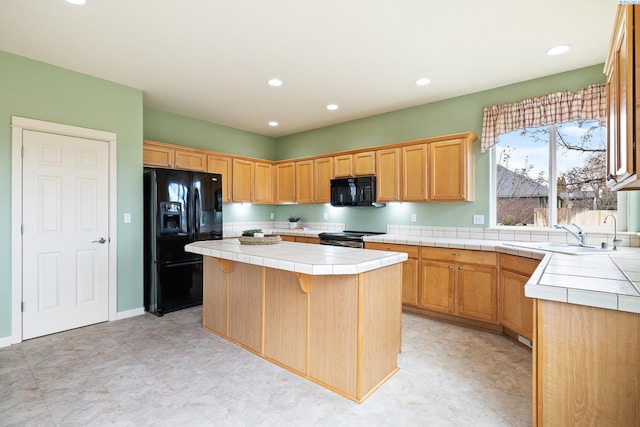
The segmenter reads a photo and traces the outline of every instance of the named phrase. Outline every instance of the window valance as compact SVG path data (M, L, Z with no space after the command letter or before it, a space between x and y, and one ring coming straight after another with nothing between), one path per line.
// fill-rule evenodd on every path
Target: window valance
M516 130L568 122L575 120L597 120L602 124L606 124L606 84L600 84L589 86L576 92L567 91L552 93L544 96L526 99L516 103L490 106L483 109L483 121L481 143L481 150L485 151L497 143L500 135Z

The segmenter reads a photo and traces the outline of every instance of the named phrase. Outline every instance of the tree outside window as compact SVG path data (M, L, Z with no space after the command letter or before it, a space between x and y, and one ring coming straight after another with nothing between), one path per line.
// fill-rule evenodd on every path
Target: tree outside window
M499 143L495 146L496 160L496 225L549 227L555 224L567 224L575 223L586 226L601 226L606 215L610 214L617 215L617 195L606 188L606 128L596 121L582 120L547 126L517 130L500 136Z

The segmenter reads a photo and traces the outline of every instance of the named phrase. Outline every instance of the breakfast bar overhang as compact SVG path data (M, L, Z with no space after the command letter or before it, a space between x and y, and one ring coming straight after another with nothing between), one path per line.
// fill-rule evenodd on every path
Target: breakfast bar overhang
M401 298L402 264L408 254L301 243L283 242L273 245L243 245L236 239L219 241L203 241L186 245L186 251L204 255L203 327L284 368L357 402L362 402L398 370L397 359L401 346Z

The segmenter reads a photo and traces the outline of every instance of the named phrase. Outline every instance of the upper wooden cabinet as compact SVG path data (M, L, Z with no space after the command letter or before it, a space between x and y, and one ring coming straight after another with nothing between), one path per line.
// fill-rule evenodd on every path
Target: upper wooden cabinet
M334 156L334 173L335 177L347 177L356 176L375 175L375 151L367 151L351 154L347 154Z
M272 204L274 200L274 169L272 163L256 162L254 164L255 171L254 188L254 195L253 199L254 203L263 204Z
M295 163L295 183L296 203L314 203L314 194L313 190L314 184L314 160L305 160L303 161L299 161Z
M174 166L176 169L197 171L201 172L205 172L207 168L206 163L206 154L201 151L191 150L175 149L175 162Z
M323 158L314 159L314 177L313 181L314 191L314 203L330 203L330 182L333 177L333 157L325 157Z
M400 190L401 160L400 148L376 150L376 190L378 202L386 202L399 201L401 198Z
M339 155L334 157L334 175L336 178L341 177L349 177L353 176L352 155L350 154L343 155Z
M295 162L287 162L283 163L276 164L276 203L293 203L296 201L295 196L296 196L295 191L296 186L295 179Z
M427 180L427 163L428 153L427 144L418 144L409 146L402 147L402 162L403 166L402 181L402 201L426 201L428 197Z
M233 178L232 182L233 184L233 201L238 202L246 202L248 203L253 202L254 180L254 163L255 162L241 159L233 159L233 172L232 170Z
M474 187L474 153L473 140L469 138L460 138L456 139L446 140L428 143L428 171L429 201L473 201L475 196Z
M640 28L637 32L633 25L640 24L640 6L619 5L614 30L608 55L605 65L605 73L607 77L607 108L608 112L607 127L607 186L612 190L640 189L640 178L637 173L640 166L640 150L635 143L636 139L640 134L640 120L636 120L635 116L640 100L640 89L636 91L640 77L640 62L636 64L636 56L640 59Z
M222 201L226 203L232 201L232 158L216 155L209 154L207 157L207 172L221 174L222 178L223 188Z
M143 146L143 162L144 166L167 168L174 168L175 160L175 148L163 144L159 144L149 141L144 141Z
M375 151L369 151L367 152L361 152L353 154L354 170L354 176L375 175Z

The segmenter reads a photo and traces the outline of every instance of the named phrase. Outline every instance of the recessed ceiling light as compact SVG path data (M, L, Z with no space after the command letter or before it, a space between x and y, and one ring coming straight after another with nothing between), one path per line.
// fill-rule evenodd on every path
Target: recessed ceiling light
M554 56L563 54L567 52L571 49L571 45L567 44L563 45L559 45L551 48L546 51L546 55Z
M276 121L269 121L268 124L270 126L275 127L279 125L280 124Z
M330 104L326 106L326 109L331 110L337 110L339 108L338 105L334 104Z
M421 78L417 80L416 81L416 85L421 86L427 85L431 83L431 80L427 78Z
M86 2L86 0L65 0L69 3L76 5L84 5Z
M270 86L277 87L281 86L283 84L282 80L275 78L268 80L268 83Z

